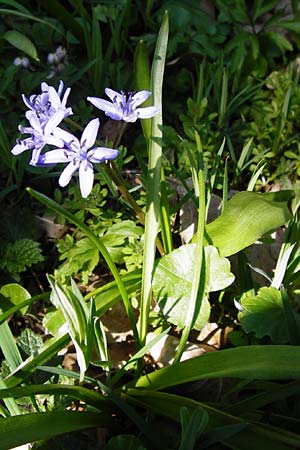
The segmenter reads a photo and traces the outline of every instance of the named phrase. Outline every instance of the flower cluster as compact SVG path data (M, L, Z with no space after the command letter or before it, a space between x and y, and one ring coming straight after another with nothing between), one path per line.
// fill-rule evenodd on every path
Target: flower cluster
M85 198L89 195L93 187L94 177L93 163L101 163L118 157L118 150L104 147L94 146L96 141L100 123L98 119L92 119L84 129L80 141L72 134L59 127L63 119L73 114L72 109L66 105L70 91L69 87L63 94L65 84L61 81L57 90L46 83L41 83L41 95L32 95L28 98L23 95L23 100L28 109L25 114L30 126L19 126L20 132L30 136L18 141L11 151L14 155L18 155L27 150L32 150L30 165L41 166L50 164L63 163L67 164L59 178L59 185L65 187L70 181L73 174L78 170L81 195ZM112 102L93 97L88 97L89 101L98 108L104 111L106 115L116 120L123 120L129 122L133 122L140 118L146 118L151 117L158 113L158 109L154 107L137 108L151 95L150 91L141 91L137 93L129 93L127 97L123 92L119 93L110 89L105 90ZM55 147L43 153L41 152L48 145Z

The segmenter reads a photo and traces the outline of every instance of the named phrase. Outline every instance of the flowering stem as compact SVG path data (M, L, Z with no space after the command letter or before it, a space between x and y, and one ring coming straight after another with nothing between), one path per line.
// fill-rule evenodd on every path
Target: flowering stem
M103 164L103 168L115 184L117 188L121 194L130 206L135 212L141 224L144 225L145 223L145 216L143 211L136 202L135 200L128 190L123 179L119 169L113 161L109 161L109 164ZM82 131L82 127L75 122L69 118L65 118L66 123L67 122L75 128ZM164 249L161 241L157 237L156 243L158 251L162 256L164 253ZM121 127L121 135L122 135L126 127Z

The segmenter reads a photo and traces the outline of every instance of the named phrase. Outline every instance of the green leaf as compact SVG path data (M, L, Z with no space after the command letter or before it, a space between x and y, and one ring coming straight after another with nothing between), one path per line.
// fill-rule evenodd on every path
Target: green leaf
M235 194L230 201L228 201L222 215L206 226L208 238L208 242L218 248L221 257L225 257L236 253L252 244L265 234L280 227L292 217L286 202L292 198L292 191L283 191L271 193L258 193L246 191Z
M206 379L210 379L227 377L253 379L277 380L294 379L300 379L300 347L287 345L254 345L244 347L232 348L210 353L160 369L139 378L134 384L136 388L144 388L154 390L159 390L186 383Z
M289 335L287 319L280 291L273 287L262 287L254 297L246 297L240 302L244 309L242 312L239 312L238 317L242 327L247 333L254 332L259 339L269 335L274 343L287 343L289 340ZM300 326L300 316L294 316Z
M92 273L99 261L99 251L93 242L88 238L83 238L78 241L74 242L72 246L61 254L60 259L67 260L59 267L59 273L65 277L74 276L79 273L82 279L83 284L88 284L88 278Z
M136 91L144 90L150 90L151 81L150 70L150 64L149 59L144 41L142 40L138 42L134 55L134 63L135 85ZM147 140L150 138L151 132L151 119L143 119L141 123L144 135ZM145 101L143 105L146 106L152 106L152 102L151 97Z
M266 13L276 6L278 4L278 0L254 0L253 11L252 13L253 17L253 22L255 22L258 18Z
M292 51L293 49L293 47L290 41L281 34L273 31L268 31L264 33L270 40L274 42L276 46L280 49L282 53L285 53L287 51Z
M31 297L30 293L24 288L20 285L15 283L11 283L5 285L1 287L0 292L0 300L2 295L6 300L9 300L12 304L16 306L23 302L24 301L30 299ZM28 305L20 310L22 314L26 314L26 313L28 309Z
M6 450L30 442L41 440L45 440L61 434L78 430L95 427L105 427L111 425L111 417L108 415L91 413L79 412L52 411L54 412L28 414L6 418L0 421L0 450Z
M39 61L38 54L36 48L32 42L23 34L17 31L11 30L10 30L5 33L4 33L2 37L12 45L32 58L37 61Z
M153 284L153 291L159 305L165 315L170 322L177 325L179 328L183 328L185 324L185 318L188 308L190 300L190 294L192 286L193 269L197 255L195 254L196 244L189 244L180 247L162 258L158 263L154 271ZM198 310L197 317L194 326L197 329L202 329L209 317L210 311L210 306L207 297L208 292L217 291L223 289L229 285L234 281L234 277L230 270L230 265L229 261L219 256L217 249L208 245L205 249L205 266L206 270L204 291L205 295L201 302L201 298L197 299L202 306Z
M12 273L17 272L23 272L28 268L35 264L44 260L39 243L30 239L25 238L23 239L18 239L13 242L6 242L2 244L0 255L0 268Z
M29 328L25 328L21 333L21 335L17 337L16 341L18 345L18 347L22 349L26 355L30 356L31 355L36 355L41 347L42 347L43 341L41 336Z
M180 450L194 450L196 442L200 435L207 428L209 421L209 416L207 412L202 407L196 408L191 414L191 410L184 406L180 408L180 415L182 431L181 443L179 449Z

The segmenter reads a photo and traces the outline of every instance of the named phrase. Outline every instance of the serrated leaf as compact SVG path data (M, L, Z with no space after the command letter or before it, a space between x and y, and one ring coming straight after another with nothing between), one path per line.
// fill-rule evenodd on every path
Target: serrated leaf
M61 254L60 259L66 259L66 261L61 265L59 269L59 273L65 276L74 276L80 273L82 280L83 284L87 284L89 276L97 265L99 261L99 251L91 240L87 238L84 238L80 240L75 242L71 248Z
M157 300L160 307L168 320L182 329L185 324L185 317L189 306L194 262L197 255L195 254L196 244L189 244L180 247L162 258L157 265L154 272L153 283L153 287L154 295ZM230 265L229 261L219 256L216 248L208 245L205 249L205 266L206 270L204 291L205 295L201 302L201 298L198 299L200 309L194 325L195 329L202 329L208 319L210 312L210 305L207 296L209 292L215 291L223 289L232 283L234 279L233 275L230 271Z
M287 343L289 340L288 324L280 291L273 287L262 287L254 297L246 297L240 302L245 311L239 312L238 317L242 327L247 333L254 332L258 338L262 338L266 336L270 336L274 343ZM299 315L295 315L296 322L300 325L300 319Z
M29 39L23 34L17 31L11 30L10 30L5 33L4 33L2 37L12 45L32 58L37 61L39 61L38 54L35 46L30 39Z
M7 271L12 273L15 272L19 273L25 271L27 267L29 267L35 264L44 260L44 257L42 256L40 247L39 243L34 241L31 239L19 239L14 242L7 242L3 244L1 249L0 256L0 267Z
M206 231L208 236L207 240L219 250L220 256L225 257L232 255L254 243L258 239L267 233L278 228L288 221L292 216L288 208L287 202L292 198L292 191L283 191L264 194L246 191L237 193L227 203L222 215L206 226Z
M11 283L5 285L1 287L0 291L0 295L2 296L16 306L31 297L30 293L24 288L20 285L16 283ZM26 314L28 307L29 306L25 307L20 310L22 314Z

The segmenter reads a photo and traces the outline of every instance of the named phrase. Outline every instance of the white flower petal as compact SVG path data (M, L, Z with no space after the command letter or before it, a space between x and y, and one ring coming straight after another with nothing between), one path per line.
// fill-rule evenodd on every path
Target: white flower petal
M135 109L134 111L132 111L128 114L123 117L123 120L127 122L135 122L138 118L139 117Z
M27 98L23 93L22 96L23 101L25 104L29 109L33 109L33 105L31 101L28 99Z
M18 143L12 148L11 153L16 156L29 149L23 141L21 142L23 143Z
M151 94L151 92L146 90L143 90L136 93L132 96L132 103L133 107L135 107L141 104L148 99Z
M72 134L58 127L53 130L53 135L58 138L62 139L62 141L68 144L72 143L72 147L77 148L81 147L80 146L79 140Z
M39 159L39 164L49 164L64 163L69 162L69 161L74 159L74 154L73 152L69 152L66 150L62 148L59 149L51 150L41 155Z
M63 120L64 116L64 111L60 110L50 117L45 126L44 133L46 135L48 135L53 132L53 131L60 123Z
M61 101L63 107L67 106L66 105L67 99L70 93L71 89L72 88L67 88ZM70 109L72 108L67 108Z
M97 136L100 123L99 119L92 119L87 125L84 130L82 134L81 140L80 142L82 149L86 150L90 148L95 142Z
M45 142L50 145L54 146L58 148L63 148L64 146L64 141L61 139L53 135L50 135L46 137Z
M118 157L119 153L119 151L115 149L108 148L102 147L95 147L95 148L89 151L87 155L88 155L88 160L94 163L101 163L107 160L114 159Z
M67 165L61 174L58 181L60 186L63 187L64 187L69 183L74 172L78 169L80 164L79 161L77 161L73 160Z
M57 110L61 108L61 101L59 96L57 92L54 87L50 86L48 92L49 97L49 101L54 110Z
M31 159L29 163L30 165L35 166L39 163L38 162L42 148L44 147L42 146L38 147L36 147L32 149L32 154Z
M108 113L114 114L115 115L119 115L119 111L117 107L112 103L106 100L101 99L96 97L87 97L87 100L90 102L97 108Z
M38 118L35 112L30 110L25 113L25 115L29 122L32 127L36 131L40 134L42 134L42 130L39 119Z
M120 93L109 88L106 88L105 91L106 95L110 98L111 101L115 101L113 100L117 99L121 101L122 101L123 97L124 96Z
M155 116L157 113L158 115L159 110L158 108L154 106L149 106L151 107L138 108L134 111L137 113L138 117L142 119L147 118L149 118Z
M94 173L92 164L87 161L85 162L80 164L79 171L79 177L80 189L82 197L85 198L89 195L92 189L94 180Z

